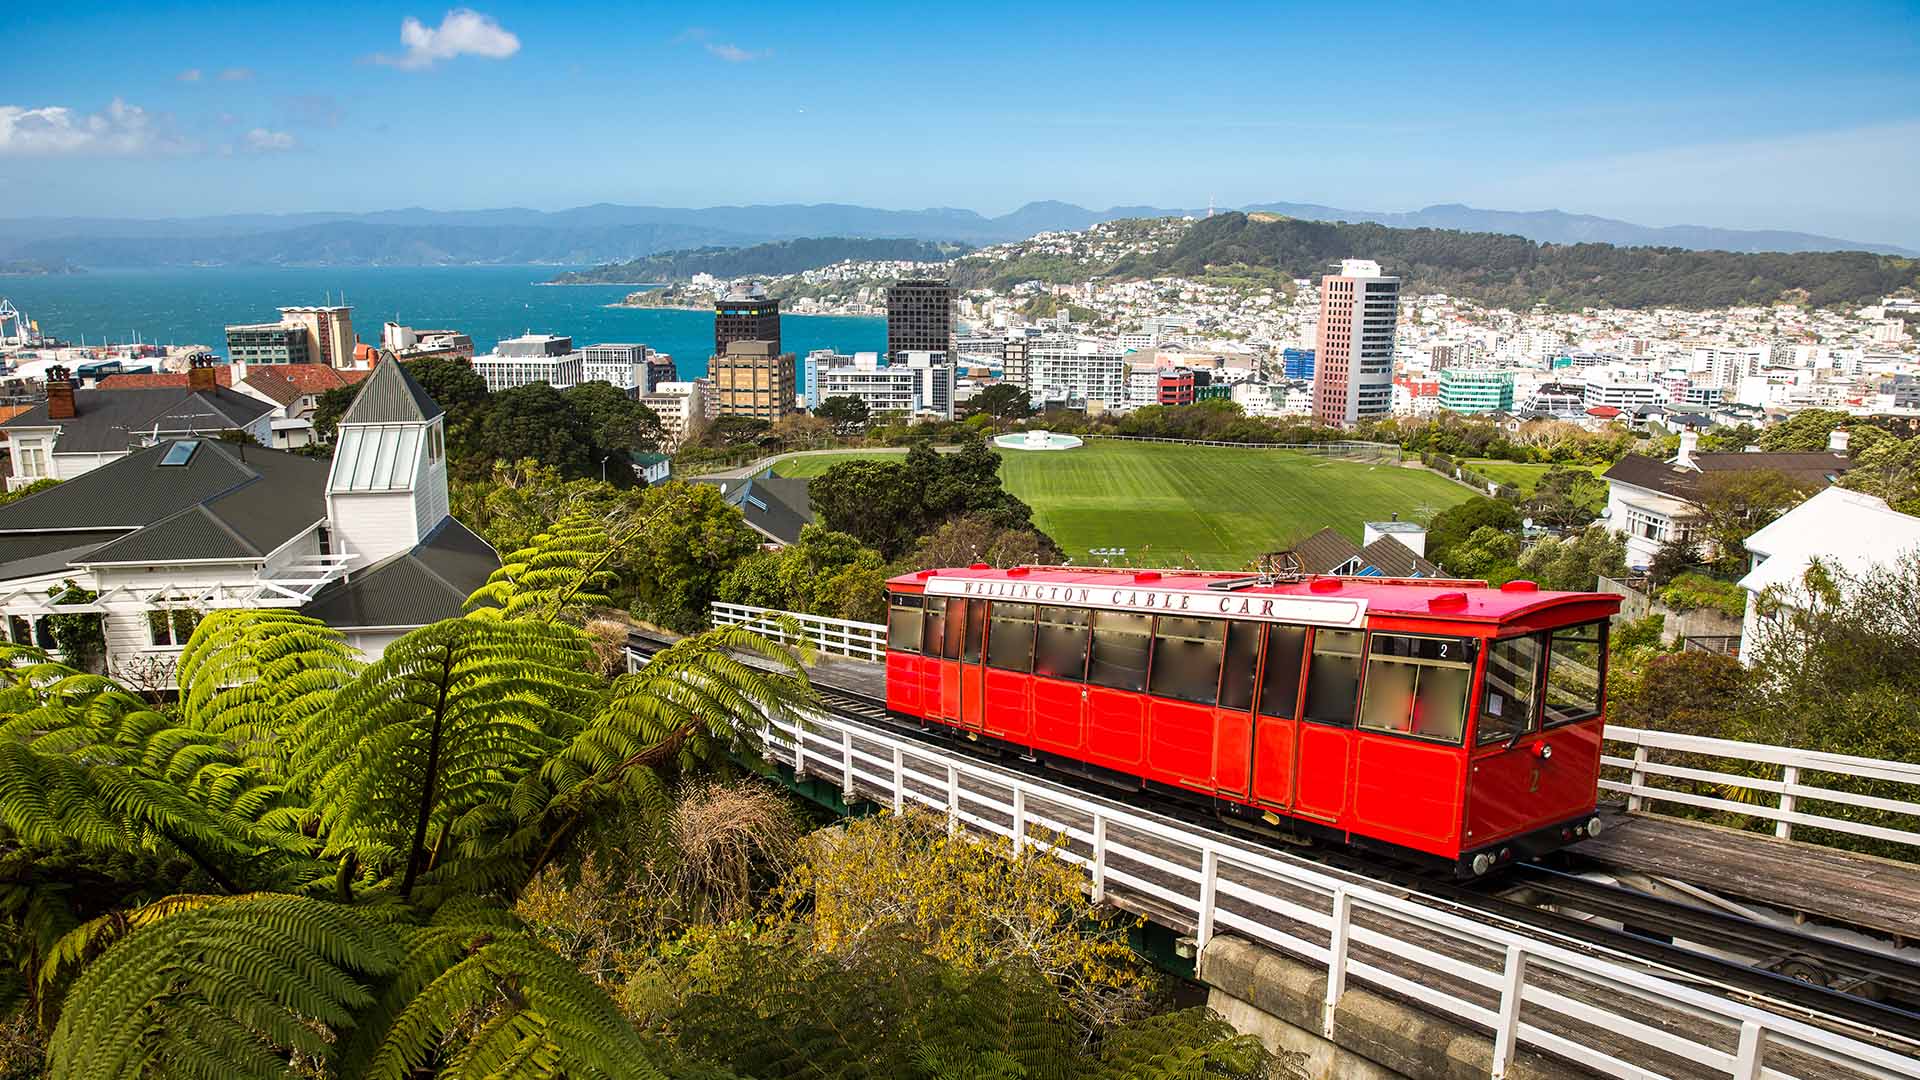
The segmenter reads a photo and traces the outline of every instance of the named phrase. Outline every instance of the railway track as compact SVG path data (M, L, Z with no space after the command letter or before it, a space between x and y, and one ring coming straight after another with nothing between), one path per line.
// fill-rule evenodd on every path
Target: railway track
M1715 910L1653 896L1535 864L1518 865L1490 879L1467 883L1337 849L1296 846L1221 822L1195 822L1195 807L1150 791L1127 792L1125 804L1187 827L1214 827L1225 837L1258 843L1268 851L1303 860L1375 888L1386 885L1447 903L1461 914L1534 930L1598 955L1631 956L1706 990L1752 1002L1909 1053L1920 1053L1920 966L1884 953ZM983 752L976 744L931 728L900 722L872 695L815 681L813 687L830 710L886 732L1066 787L1083 796L1114 799L1114 788L1014 755ZM636 631L629 642L643 655L661 649L671 640Z

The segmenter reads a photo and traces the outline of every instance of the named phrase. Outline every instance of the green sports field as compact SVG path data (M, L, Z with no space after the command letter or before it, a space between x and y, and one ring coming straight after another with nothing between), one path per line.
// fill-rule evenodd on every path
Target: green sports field
M1550 464L1522 463L1493 459L1468 459L1460 463L1467 468L1499 483L1510 485L1524 493L1530 493L1540 478L1555 466ZM1606 465L1589 466L1560 466L1569 468L1586 469L1597 475L1607 469Z
M1037 523L1063 546L1076 562L1090 561L1089 549L1126 547L1131 565L1184 565L1233 569L1328 525L1359 541L1364 520L1423 517L1468 498L1470 491L1423 469L1325 459L1284 451L1095 441L1081 448L1062 452L1001 451L1003 477L1009 489L1034 507ZM886 455L854 453L789 459L776 469L783 476L815 476L841 461Z

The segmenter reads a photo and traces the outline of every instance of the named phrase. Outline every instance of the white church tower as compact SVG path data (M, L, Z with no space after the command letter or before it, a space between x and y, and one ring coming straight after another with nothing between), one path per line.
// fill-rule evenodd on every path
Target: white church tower
M397 361L388 360L378 363L339 422L327 498L332 550L354 555L348 569L356 570L414 548L448 516L449 504L443 410Z

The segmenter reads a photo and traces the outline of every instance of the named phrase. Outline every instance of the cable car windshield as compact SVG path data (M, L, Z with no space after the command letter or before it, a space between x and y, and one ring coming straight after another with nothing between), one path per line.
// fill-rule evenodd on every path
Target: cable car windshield
M1460 745L1464 737L1467 699L1471 683L1477 643L1473 639L1374 633L1370 638L1360 720L1363 729Z

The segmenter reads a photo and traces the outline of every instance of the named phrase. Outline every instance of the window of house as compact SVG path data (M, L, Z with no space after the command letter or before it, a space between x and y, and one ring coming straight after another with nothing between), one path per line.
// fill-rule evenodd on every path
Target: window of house
M200 620L201 614L190 607L151 609L147 613L150 643L155 646L163 647L184 646Z
M37 445L17 448L15 454L18 475L24 479L41 479L50 475L48 471L46 449Z
M987 647L987 662L989 666L1004 670L1027 673L1032 671L1034 659L1035 605L996 602L992 605Z
M1477 723L1477 741L1481 745L1507 741L1532 729L1537 711L1539 674L1543 640L1540 634L1494 641L1489 647L1483 690Z
M430 463L438 463L444 455L444 445L442 428L437 424L430 425L428 449Z
M1084 681L1088 651L1089 611L1077 608L1044 606L1038 609L1036 627L1034 673L1038 675L1075 681Z
M1605 624L1596 622L1552 631L1549 637L1547 670L1545 684L1545 722L1548 726L1589 719L1600 714L1605 667Z
M1458 744L1464 737L1466 705L1475 657L1472 639L1375 633L1371 638L1359 724L1363 729Z
M1315 630L1311 647L1304 718L1312 722L1340 726L1352 726L1358 701L1363 655L1364 631Z
M1154 637L1149 691L1154 695L1203 704L1214 704L1218 690L1226 624L1219 620L1161 616Z
M921 652L924 614L924 599L921 595L895 594L890 600L888 623L888 648L893 651L916 654Z

